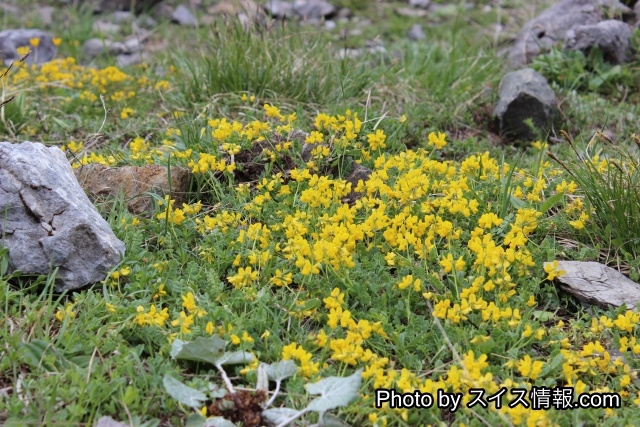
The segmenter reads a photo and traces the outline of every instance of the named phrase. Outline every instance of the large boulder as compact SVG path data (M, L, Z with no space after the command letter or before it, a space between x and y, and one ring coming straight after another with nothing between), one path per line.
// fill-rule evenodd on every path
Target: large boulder
M546 10L523 26L509 52L509 61L512 67L519 68L530 62L536 56L547 51L557 43L565 40L568 31L577 26L584 25L593 25L603 20L606 14L619 14L632 12L629 8L617 0L562 0Z
M564 49L569 50L580 50L586 53L597 46L602 52L605 60L614 64L620 64L625 62L630 46L630 38L632 34L631 26L621 21L615 20L606 20L593 25L581 25L573 28L567 32Z
M493 111L494 119L497 123L501 137L510 140L533 140L538 137L537 132L546 132L550 127L556 108L556 98L555 94L544 77L531 68L527 68L507 73L503 78L499 87L499 99ZM533 125L534 129L529 126L528 121Z
M38 64L47 62L53 59L56 53L56 48L53 43L53 39L51 33L36 29L10 29L8 30L0 31L0 56L6 66L15 61L21 59L23 55L18 53L17 49L21 47L29 47L32 51L28 57L25 62L29 64ZM36 40L37 46L33 46L32 42Z
M108 272L122 260L126 245L115 236L110 227L90 201L76 179L67 158L59 148L45 146L39 143L25 142L18 144L0 141L0 233L2 245L9 249L9 273L19 269L23 275L45 275L58 267L55 283L57 291L74 290L105 279Z

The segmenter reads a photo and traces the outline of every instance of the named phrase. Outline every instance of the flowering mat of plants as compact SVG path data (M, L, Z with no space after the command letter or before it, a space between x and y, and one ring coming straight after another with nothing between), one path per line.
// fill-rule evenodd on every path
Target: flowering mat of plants
M440 131L429 132L411 149L402 143L411 119L376 113L367 104L330 114L299 109L247 91L224 94L241 114L214 107L157 112L152 103L130 108L135 97L165 99L185 77L174 67L162 79L142 68L127 72L112 66L84 67L70 57L39 66L17 65L3 80L10 89L33 88L40 98L55 99L60 129L72 128L74 115L101 117L103 104L110 108L107 123L125 144L107 145L92 136L66 141L63 146L74 168L83 164L184 166L194 173L188 204L159 197L153 216L130 216L121 198L98 204L117 236L126 243L126 256L102 283L69 295L53 293L55 273L33 280L7 275L7 249L0 249L0 421L6 425L91 425L105 414L128 425L252 426L437 425L476 426L637 425L640 420L638 313L629 308L588 309L558 290L552 281L562 275L557 259L597 260L609 219L594 207L593 188L607 188L618 172L637 179L638 161L606 150L583 160L547 157L548 144L538 141L526 149L527 162L484 152L452 156L450 139ZM616 258L637 281L636 245L619 244ZM144 134L126 124L133 116L153 116L164 125ZM356 166L371 170L368 179L351 182L344 180ZM26 120L16 135L35 139L35 122ZM599 134L589 144L607 147L607 138ZM12 106L16 122L23 110Z

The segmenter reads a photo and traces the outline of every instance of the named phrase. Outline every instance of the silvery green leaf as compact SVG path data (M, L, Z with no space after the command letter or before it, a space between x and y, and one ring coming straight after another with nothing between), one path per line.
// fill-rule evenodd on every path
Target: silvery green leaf
M306 390L311 394L319 394L320 396L312 401L305 410L310 410L318 412L323 412L337 407L346 406L352 401L358 397L362 379L362 369L360 369L352 375L348 377L329 377L312 384L305 385Z
M328 427L352 427L343 421L337 416L327 412L321 414L318 424L319 426Z
M289 419L293 417L301 411L285 407L280 408L268 409L262 412L262 416L272 423L278 425Z
M265 368L269 378L272 381L280 381L284 379L288 378L296 374L298 370L298 368L293 360L285 360L270 364L265 364Z
M218 336L215 335L207 338L199 337L194 341L190 342L186 342L179 339L173 340L172 347L170 354L172 358L177 359L189 360L205 362L215 364L220 356L223 354L226 342Z
M207 418L204 427L236 427L236 424L222 417L219 416L215 417Z
M197 414L192 414L188 416L185 423L185 427L205 427L205 425L206 419L199 413L195 413Z
M213 383L209 383L209 397L212 399L218 399L222 398L227 394L227 390L225 388L221 387L218 385Z
M267 367L268 365L264 363L260 363L257 370L257 378L256 389L261 390L265 392L269 392L269 379L266 366Z
M234 352L226 352L221 355L217 359L215 363L222 365L228 365L239 364L250 363L254 360L254 356L250 353L245 351L236 351Z
M207 400L207 397L201 392L185 385L178 380L166 374L163 379L163 383L166 391L176 400L190 407L199 409L203 402Z

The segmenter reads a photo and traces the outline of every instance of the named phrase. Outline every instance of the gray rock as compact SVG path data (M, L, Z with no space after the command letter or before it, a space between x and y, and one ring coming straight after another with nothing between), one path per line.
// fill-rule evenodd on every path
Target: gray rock
M562 0L553 6L545 10L538 16L523 26L509 52L509 61L512 67L519 68L530 62L537 55L547 51L558 42L562 41L566 38L567 32L575 26L596 24L602 20L605 11L610 11L618 13L629 9L617 0Z
M117 34L121 29L120 25L116 24L106 21L97 21L93 24L92 28L94 32L106 35Z
M554 279L563 290L573 295L580 301L587 304L592 304L607 309L611 307L617 308L626 305L627 309L635 311L640 299L640 285L634 282L615 269L596 262L564 261L558 261L557 272L564 272ZM552 267L552 263L546 262L543 265Z
M422 40L426 39L426 36L421 25L419 24L414 24L411 28L408 34L408 38L415 41Z
M118 24L123 23L131 22L133 19L133 14L129 11L123 11L117 10L113 12L113 21Z
M93 38L85 41L83 45L83 50L86 55L90 58L94 58L101 54L106 53L113 55L118 55L122 53L126 50L125 44L118 42L113 42L107 39Z
M264 5L264 9L268 14L274 18L279 19L291 18L295 14L294 10L293 3L288 1L278 0L267 0L266 4Z
M431 0L409 0L409 5L416 8L427 9L428 9L431 3Z
M187 26L197 26L198 22L196 18L187 7L183 5L178 5L174 10L171 16L171 22L176 23L180 25Z
M344 7L337 12L336 18L341 19L350 19L352 16L353 18L353 13L351 9Z
M526 68L521 70L508 73L503 77L499 87L499 100L493 111L494 118L497 122L501 137L508 139L525 140L535 140L538 136L535 130L546 132L549 128L555 112L556 104L555 94L544 77L532 69ZM530 119L536 129L532 129L524 122Z
M14 61L19 59L23 56L17 53L17 48L24 46L32 48L32 52L27 59L24 61L29 64L38 64L47 62L53 59L56 53L56 48L53 44L51 34L37 29L11 29L9 30L0 31L0 57L7 66ZM39 39L39 45L36 47L31 46L30 39Z
M296 0L293 5L294 11L301 19L305 20L316 19L320 20L331 16L337 12L335 6L323 0Z
M0 210L4 217L0 224L0 234L4 236L4 244L9 250L9 273L19 269L23 275L46 275L53 269L58 268L55 283L57 292L77 289L105 279L107 272L120 262L125 250L125 245L113 233L109 225L100 215L79 184L65 155L58 147L46 147L39 143L25 142L18 144L0 141Z
M606 20L593 25L583 25L574 27L568 31L565 40L564 49L569 50L580 50L586 53L594 47L598 47L603 53L604 59L609 62L615 64L625 63L630 44L629 40L632 34L631 26L621 21L615 20Z
M336 22L331 20L327 20L324 24L324 28L329 31L330 31L336 28L337 26Z
M129 38L123 43L123 47L124 47L123 53L134 53L138 52L142 50L142 43L140 39L136 38Z
M144 62L148 62L151 58L149 54L145 52L136 52L138 53L122 54L117 57L115 62L116 66L121 67L125 67L139 64Z
M37 8L41 23L45 26L51 26L53 22L53 14L55 10L55 8L51 6L41 6Z

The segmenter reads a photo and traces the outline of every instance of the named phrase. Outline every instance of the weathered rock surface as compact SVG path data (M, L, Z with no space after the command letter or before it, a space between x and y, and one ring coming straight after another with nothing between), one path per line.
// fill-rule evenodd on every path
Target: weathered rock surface
M288 1L278 0L266 0L268 1L264 4L264 8L267 13L274 18L281 19L290 18L294 16L295 12L294 13L293 3Z
M621 21L615 20L605 20L593 25L582 25L574 27L567 32L564 47L567 50L580 50L586 53L597 46L603 53L604 59L609 62L615 64L625 63L630 46L630 39L632 31L629 25Z
M197 26L198 22L196 17L193 14L187 7L183 5L178 5L174 10L171 16L171 22L181 25L186 26Z
M62 151L56 147L48 148L39 143L25 142L18 144L0 142L0 210L2 217L0 224L0 235L4 236L4 245L9 249L10 273L18 269L25 275L47 274L57 267L56 291L73 290L105 279L107 272L120 262L125 250L125 245L113 233L108 224L90 201L77 181L70 165Z
M499 99L493 111L493 115L498 125L500 136L507 139L517 139L532 140L538 137L535 130L545 131L549 129L556 107L556 96L544 77L532 69L526 68L521 70L507 73L503 78L499 87ZM536 129L532 129L524 122L530 119Z
M319 20L324 18L328 18L334 15L337 11L336 7L324 0L295 0L293 4L293 8L296 14L303 20Z
M421 25L419 24L414 24L411 28L408 33L408 38L415 41L422 40L426 39L426 36Z
M191 174L188 168L171 167L171 183L169 183L168 169L162 165L110 167L96 164L90 164L80 167L74 171L79 183L94 200L107 197L117 197L121 192L126 200L128 210L134 214L150 214L154 212L155 206L154 199L147 193L154 192L162 197L169 193L171 198L176 199L177 206L186 201L185 197L189 187Z
M530 62L537 55L547 51L558 42L564 41L568 31L577 26L584 25L594 25L602 20L605 12L621 13L630 11L628 7L616 0L562 0L551 7L545 10L538 16L523 26L509 52L509 60L512 67L519 68Z
M611 306L619 307L626 303L627 308L634 310L640 301L640 284L634 282L616 270L605 265L595 262L563 261L559 261L557 269L565 273L554 279L564 291L570 293L583 302L606 308Z
M18 60L23 56L17 53L17 48L24 46L28 47L33 50L25 62L29 64L38 64L47 62L52 60L56 53L56 48L52 41L52 35L44 31L36 29L10 29L8 30L0 31L0 56L7 67L14 60ZM29 41L33 39L39 39L38 47L33 47Z

